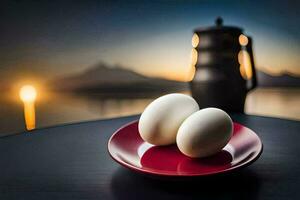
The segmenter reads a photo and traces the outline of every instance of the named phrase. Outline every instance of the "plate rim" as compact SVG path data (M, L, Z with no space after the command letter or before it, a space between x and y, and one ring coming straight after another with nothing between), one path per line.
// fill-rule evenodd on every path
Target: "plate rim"
M233 122L233 124L236 124L245 128L249 130L257 137L259 142L260 146L259 152L252 158L251 159L236 165L235 166L220 170L216 172L208 172L200 174L169 174L161 172L157 172L149 171L146 169L139 168L119 159L115 158L111 152L112 151L110 146L111 142L115 136L116 135L123 129L135 123L138 123L139 119L138 119L127 123L123 125L115 131L114 132L110 137L107 144L107 150L111 158L122 166L139 173L163 177L199 177L210 176L228 173L248 166L255 162L261 155L263 151L264 147L264 146L259 136L251 129L246 126L241 124L237 122Z

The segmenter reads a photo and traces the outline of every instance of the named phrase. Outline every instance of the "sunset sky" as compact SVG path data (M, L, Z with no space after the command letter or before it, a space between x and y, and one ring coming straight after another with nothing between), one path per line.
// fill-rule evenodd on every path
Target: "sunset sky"
M41 80L48 79L54 76L78 72L94 65L101 61L111 64L118 64L148 75L159 76L180 80L185 80L188 75L190 62L191 38L195 27L213 25L216 16L222 16L226 25L233 25L243 27L246 34L252 36L254 43L254 51L257 68L272 74L289 73L295 76L300 76L300 21L300 3L289 1L240 1L202 1L131 1L127 2L115 1L111 2L107 1L62 1L5 1L0 3L0 82L11 81L19 79L34 79Z

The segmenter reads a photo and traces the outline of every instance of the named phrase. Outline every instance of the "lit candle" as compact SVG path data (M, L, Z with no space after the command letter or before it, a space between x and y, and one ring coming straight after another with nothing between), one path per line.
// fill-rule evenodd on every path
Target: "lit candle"
M34 102L36 98L37 94L35 89L33 86L29 85L24 85L20 90L20 99L23 101L24 105L24 115L26 127L27 130L31 130L35 128L35 109Z

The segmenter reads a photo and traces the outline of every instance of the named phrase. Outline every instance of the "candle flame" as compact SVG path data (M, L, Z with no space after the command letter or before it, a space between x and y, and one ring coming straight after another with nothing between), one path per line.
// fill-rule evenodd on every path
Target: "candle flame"
M31 102L35 101L37 94L36 90L33 86L29 85L24 85L20 90L19 96L20 94L20 99L24 102Z

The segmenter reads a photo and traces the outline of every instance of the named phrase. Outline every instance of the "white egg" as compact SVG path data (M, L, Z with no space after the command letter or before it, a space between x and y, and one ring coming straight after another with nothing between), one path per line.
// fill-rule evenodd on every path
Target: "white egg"
M139 121L138 127L140 135L144 141L156 145L167 145L171 144L176 143L176 135L179 128L183 121L189 116L200 109L196 101L192 97L182 94L174 93L172 94L165 95L156 99L148 105L142 114Z
M198 111L194 113L185 120L180 127L178 131L176 139L177 145L180 151L187 156L194 158L198 158L203 157L210 156L222 150L224 146L228 143L232 135L233 127L233 123L230 117L227 113L220 109L214 108L207 108Z

